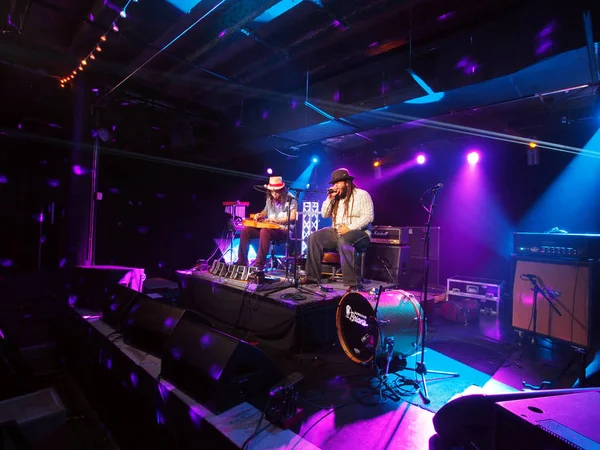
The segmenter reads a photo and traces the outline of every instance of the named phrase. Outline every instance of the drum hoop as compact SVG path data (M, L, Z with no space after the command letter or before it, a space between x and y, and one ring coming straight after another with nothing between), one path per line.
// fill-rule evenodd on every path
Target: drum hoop
M377 335L373 337L375 337L376 347L371 357L366 360L361 360L356 357L348 346L346 342L345 338L342 334L341 319L340 308L345 298L350 295L355 294L361 296L369 305L373 309L368 300L363 294L355 292L349 292L342 297L338 303L336 310L336 327L339 341L343 351L352 361L360 364L364 364L369 363L374 359L376 354L379 347L380 342L381 331L377 325Z

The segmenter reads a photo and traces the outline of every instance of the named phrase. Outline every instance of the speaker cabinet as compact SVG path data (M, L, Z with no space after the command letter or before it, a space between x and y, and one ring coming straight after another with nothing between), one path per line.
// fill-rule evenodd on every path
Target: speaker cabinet
M367 250L365 257L365 275L368 279L392 283L397 285L402 288L409 288L410 266L410 258L411 246L402 246L371 244Z
M102 310L102 320L120 332L124 327L124 320L128 315L136 300L141 294L134 290L120 284L116 284L109 288L103 301Z
M155 300L143 294L140 294L131 308L125 321L123 330L125 343L139 348L150 353L157 355L159 354L167 339L171 334L185 312L185 309Z
M408 237L408 244L411 248L411 254L413 258L424 258L424 245L426 232L427 228L424 226L408 226L405 227ZM440 260L440 227L431 227L430 233L429 258L431 260Z
M533 333L534 294L532 282L524 274L534 275L538 284L548 298L562 315L557 314L543 294L537 293L537 309L536 334L563 341L579 347L588 349L592 343L592 327L598 308L592 308L593 281L598 275L597 265L593 263L562 260L538 260L531 258L516 257L513 290L512 327Z
M188 311L181 319L163 349L161 377L168 381L217 414L241 403L251 396L267 393L269 387L280 379L279 373L272 361L262 350L236 338L206 326L197 320L197 316Z

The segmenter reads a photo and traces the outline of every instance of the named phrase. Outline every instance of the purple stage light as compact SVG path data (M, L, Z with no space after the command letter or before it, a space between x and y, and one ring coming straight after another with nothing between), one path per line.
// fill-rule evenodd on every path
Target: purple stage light
M266 172L268 173L266 174L272 175L273 173L273 172L272 168L267 168Z
M86 174L87 173L87 169L78 165L74 165L72 168L73 173L78 176L81 176Z
M416 158L417 163L420 164L424 164L426 162L426 158L425 155L421 154L419 154Z
M479 160L479 156L478 152L472 151L474 152L470 152L467 156L467 160L469 164L473 166L473 165L477 164Z

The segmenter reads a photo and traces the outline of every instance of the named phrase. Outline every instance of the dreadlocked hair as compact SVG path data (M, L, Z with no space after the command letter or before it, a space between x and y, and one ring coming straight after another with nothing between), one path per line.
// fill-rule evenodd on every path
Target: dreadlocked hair
M349 211L352 211L354 203L354 192L356 188L354 181L350 180L346 182L347 192L346 196L342 200L339 196L334 198L331 202L329 208L329 214L332 218L332 223L337 223L337 219L338 205L342 201L344 205L344 211L341 219L348 217Z

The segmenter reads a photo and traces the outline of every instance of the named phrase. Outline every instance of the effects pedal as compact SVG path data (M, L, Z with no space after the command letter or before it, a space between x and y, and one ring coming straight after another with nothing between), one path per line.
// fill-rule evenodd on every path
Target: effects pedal
M297 406L294 389L295 385L304 379L304 375L298 372L294 372L280 382L273 386L270 390L270 398L269 406L264 413L267 420L283 429L287 429L301 419L303 410Z

